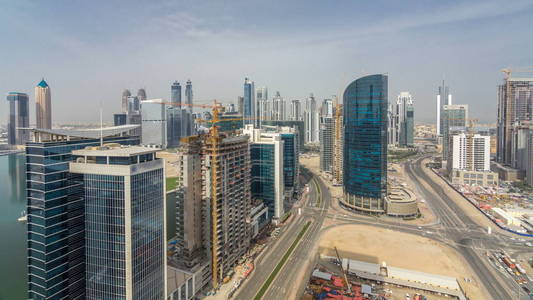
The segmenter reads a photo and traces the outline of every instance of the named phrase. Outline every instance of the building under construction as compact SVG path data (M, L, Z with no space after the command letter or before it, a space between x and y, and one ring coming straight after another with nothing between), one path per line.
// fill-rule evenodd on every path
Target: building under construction
M221 133L211 133L205 141L202 148L203 198L206 207L205 211L209 225L207 231L209 232L206 246L211 263L213 288L217 288L222 279L233 269L249 248L250 244L250 225L251 197L249 140L247 136L227 136Z
M211 282L213 288L217 288L222 281L233 269L249 248L250 244L250 221L251 205L250 160L248 136L232 136L218 131L218 126L212 126L209 134L185 138L178 153L179 174L177 192L177 246L179 250L178 259L184 261L184 265L190 266L195 264L208 262L211 267Z
M335 107L334 118L334 131L333 154L333 166L332 168L333 180L335 184L342 184L343 180L343 142L344 138L343 133L343 116L342 105L337 103Z

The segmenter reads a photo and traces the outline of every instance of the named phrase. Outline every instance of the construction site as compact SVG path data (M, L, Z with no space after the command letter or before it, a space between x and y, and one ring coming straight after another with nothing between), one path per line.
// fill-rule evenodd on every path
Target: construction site
M371 226L357 225L340 225L332 226L322 234L314 268L309 278L304 294L301 299L338 300L394 299L401 300L410 299L483 299L484 295L479 284L458 254L447 246L423 237Z

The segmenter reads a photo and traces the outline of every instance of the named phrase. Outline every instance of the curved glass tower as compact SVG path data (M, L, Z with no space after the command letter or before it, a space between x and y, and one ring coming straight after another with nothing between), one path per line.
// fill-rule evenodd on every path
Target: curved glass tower
M358 79L349 84L343 95L344 111L344 147L343 151L344 155L343 167L344 177L344 194L345 206L357 210L369 213L384 213L387 182L387 111L388 103L387 96L388 76L379 74L366 76Z

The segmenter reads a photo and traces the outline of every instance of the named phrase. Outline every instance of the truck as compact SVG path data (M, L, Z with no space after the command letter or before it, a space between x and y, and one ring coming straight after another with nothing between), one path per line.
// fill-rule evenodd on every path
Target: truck
M503 257L503 261L509 268L513 269L516 268L516 265L506 256Z

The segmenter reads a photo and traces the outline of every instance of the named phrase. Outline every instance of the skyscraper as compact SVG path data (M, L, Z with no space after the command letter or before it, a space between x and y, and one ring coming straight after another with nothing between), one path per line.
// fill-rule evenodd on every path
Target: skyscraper
M388 76L379 74L366 76L358 79L349 84L343 94L344 126L343 179L344 191L344 204L353 209L369 213L385 213L385 199L387 188L387 134Z
M131 92L127 89L125 89L122 94L122 103L121 108L122 106L122 111L123 113L127 113L128 111L128 97L132 96L131 95Z
M193 115L193 106L192 108L193 100L193 96L192 83L190 79L186 83L186 87L185 92L186 102L187 106L184 108L182 116L182 136L190 136L195 134L194 122Z
M244 115L243 116L245 124L255 124L257 119L256 110L256 104L255 93L254 82L245 77L244 87L243 102Z
M179 82L175 81L171 86L171 102L174 103L181 104L182 100L181 86Z
M200 137L195 136L187 139L187 142L182 144L178 150L177 168L178 172L177 177L176 206L176 235L177 247L180 249L179 262L189 268L191 268L207 257L203 247L204 233L208 228L202 217L202 211L203 207L202 198L202 188L203 184L202 169L202 141Z
M497 123L498 129L497 158L498 162L508 165L512 165L512 134L513 126L518 125L523 122L532 120L533 116L533 78L506 78L503 84L499 86L498 101L498 119Z
M127 145L139 144L139 138L127 136L130 131L138 126L132 125L91 130L60 130L38 129L34 130L34 141L28 142L26 148L26 171L28 230L28 299L85 299L85 212L83 196L83 186L78 182L79 175L69 173L69 164L73 159L71 151L87 147L100 145L100 136L107 143L117 143ZM54 141L49 137L54 135Z
M163 100L161 99L152 99L150 100L145 100L141 102L142 132L141 143L144 145L164 149L167 147L167 110Z
M267 132L260 129L254 129L253 125L246 125L243 133L250 137L251 184L251 194L253 199L261 200L268 208L268 215L273 218L273 222L279 222L284 215L284 199L285 195L284 188L284 160L283 156L284 144L281 134L277 132Z
M320 118L320 167L321 171L331 173L333 165L334 141L334 125L335 125L333 117L330 113L329 115L322 115Z
M396 120L395 124L396 126L395 134L397 135L396 141L400 147L411 146L413 145L414 120L414 111L413 100L412 95L408 92L401 92L398 97L396 102L395 111L394 115Z
M139 101L142 101L147 99L147 95L145 90L146 89L142 88L140 89L139 89L137 93L137 97L139 98Z
M177 147L179 144L182 132L183 109L186 108L181 106L182 100L181 86L179 82L175 81L171 86L171 103L178 104L174 106L171 105L167 107L167 143L168 147Z
M315 98L312 93L306 100L305 103L304 117L305 131L306 143L310 143L319 142L319 121L318 119L319 117Z
M291 103L290 115L290 119L294 121L298 121L302 120L302 113L301 104L300 100L292 100ZM303 133L304 132L300 133L303 134Z
M284 98L280 96L279 90L275 96L272 100L272 120L276 120L280 121L282 120L286 120L286 107Z
M81 198L84 205L85 229L85 250L86 286L85 299L91 300L106 299L143 299L166 300L166 222L164 162L156 157L155 150L144 147L122 147L115 144L72 151L73 161L69 163L70 174L82 174L75 179L82 189Z
M43 78L35 88L36 112L36 128L51 129L52 125L51 106L51 92L50 88Z
M332 172L333 178L333 184L341 184L343 181L343 156L344 138L343 113L342 104L338 104L338 100L335 104L334 113L334 139L333 162Z
M442 129L443 125L442 114L443 106L446 105L452 105L452 96L449 91L449 87L445 85L444 80L443 80L442 84L443 85L438 88L438 92L436 102L436 132L437 138L442 135Z
M237 99L237 108L238 112L242 115L244 114L244 97L240 96L238 96Z
M441 128L442 140L442 146L443 160L447 160L448 158L449 145L450 139L454 131L464 131L466 128L468 120L468 105L464 104L458 104L456 105L444 105L443 108L441 118L443 127Z
M206 247L211 264L212 272L212 287L217 288L224 278L236 265L249 248L250 244L250 227L249 221L251 210L251 194L249 141L247 136L227 136L223 133L209 135L202 145L204 178L204 195L203 202L206 203L209 221L209 235L206 239Z
M8 132L8 145L22 145L29 140L29 132L25 130L20 130L16 128L29 128L29 102L27 94L23 93L10 92L7 96L7 100L9 103L9 110L7 130Z

